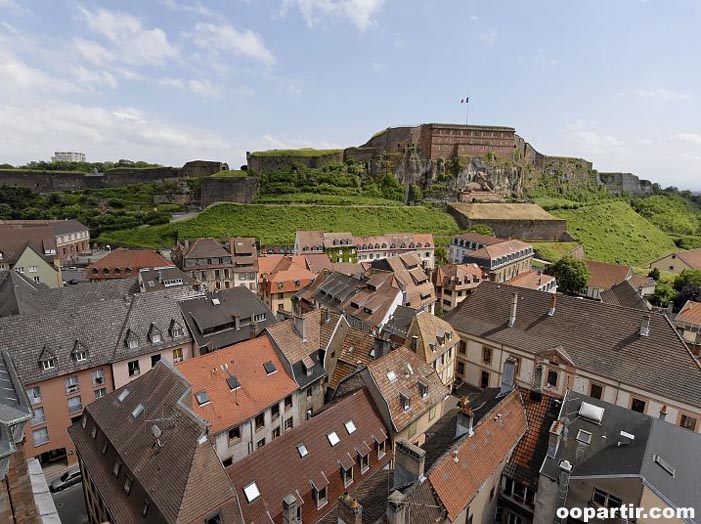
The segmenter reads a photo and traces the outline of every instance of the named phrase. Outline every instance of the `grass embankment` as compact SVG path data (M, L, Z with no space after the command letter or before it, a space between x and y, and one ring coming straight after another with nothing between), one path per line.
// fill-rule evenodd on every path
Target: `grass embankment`
M101 242L119 246L160 248L173 246L177 237L181 239L204 237L227 238L233 236L257 237L264 245L293 245L296 230L349 231L356 235L375 235L390 232L419 232L441 234L452 234L458 232L457 225L451 216L438 209L422 206L352 206L296 205L218 204L210 207L194 218L170 224L107 232L100 237Z
M307 204L330 205L358 205L381 206L404 206L403 202L396 200L391 200L377 197L373 197L348 195L335 195L315 193L293 193L289 194L280 194L276 195L264 194L256 196L254 203L259 204Z
M634 211L626 201L617 200L599 204L587 205L574 209L563 209L551 210L552 214L567 220L569 233L584 246L587 258L609 262L629 264L643 268L651 261L676 249L672 239L652 223Z
M257 157L286 157L309 158L313 158L337 154L342 152L342 149L326 149L304 148L298 149L277 149L252 152L250 156Z
M580 245L576 242L532 242L533 247L536 252L538 258L551 262L556 262L576 249Z
M246 170L222 170L210 176L210 178L228 178L232 177L239 178L244 178L249 176L251 174Z

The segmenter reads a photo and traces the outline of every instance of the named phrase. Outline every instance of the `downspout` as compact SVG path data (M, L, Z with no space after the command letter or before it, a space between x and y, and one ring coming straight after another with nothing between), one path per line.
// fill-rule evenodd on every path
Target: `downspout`
M9 483L9 476L6 475L4 481L6 485L6 490L8 494L8 498L12 517L15 524L19 524L18 523L16 516Z

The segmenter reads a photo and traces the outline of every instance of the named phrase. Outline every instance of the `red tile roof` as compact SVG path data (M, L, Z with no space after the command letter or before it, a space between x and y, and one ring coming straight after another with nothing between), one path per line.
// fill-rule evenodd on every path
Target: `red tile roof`
M542 287L555 280L555 277L534 271L530 271L521 273L515 277L505 282L506 285L537 290L541 289Z
M690 268L695 269L701 269L701 248L698 248L689 250L675 253L677 257L687 264Z
M297 385L287 372L271 343L267 337L259 337L180 363L177 368L192 385L191 394L193 408L196 414L211 423L210 434L213 435L248 420L298 390ZM211 401L203 405L199 405L195 395L204 390ZM226 380L231 376L235 376L241 387L232 391ZM264 368L265 362L271 362L277 370L269 375Z
M87 273L90 278L93 269L98 269L99 273L95 276L99 278L110 277L114 277L114 269L119 268L121 271L121 276L124 276L127 268L131 269L134 275L138 274L139 269L169 266L173 266L171 262L152 250L146 249L137 250L118 248L88 267ZM111 273L107 276L102 273L104 269L108 269Z
M337 499L345 490L341 477L341 463L349 466L355 462L353 489L369 478L389 461L391 452L379 460L375 450L375 441L386 441L387 431L366 389L361 389L328 406L302 425L286 433L255 453L233 464L227 470L239 497L245 522L266 523L281 522L282 499L291 494L302 504L303 522L315 522L334 507ZM318 511L313 496L313 484L320 488L327 486L328 504ZM243 490L255 481L261 496L249 503ZM370 455L370 470L361 474L358 459L360 452ZM327 435L334 431L339 439L339 443L332 447ZM302 458L297 448L298 444L304 444L308 454ZM349 434L345 424L351 420L356 429Z
M527 429L526 414L517 391L514 391L476 426L473 436L464 438L451 453L447 453L443 458L434 465L428 475L432 487L447 511L448 520L453 521L467 507L483 485L495 472L501 463L506 460Z
M632 276L632 267L628 265L621 265L589 260L584 260L590 273L590 277L587 286L592 288L604 290L612 288L615 285L626 280Z
M688 300L679 312L675 318L675 324L683 323L692 326L701 326L701 303Z
M264 289L269 293L273 293L297 291L306 286L313 281L316 275L309 270L305 256L283 256L281 257L263 257L259 258L259 271L263 284ZM267 259L278 259L273 261Z

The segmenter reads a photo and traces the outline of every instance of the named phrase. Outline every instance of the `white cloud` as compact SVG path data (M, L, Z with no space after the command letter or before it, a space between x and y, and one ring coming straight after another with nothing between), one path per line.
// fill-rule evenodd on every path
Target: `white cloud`
M701 146L701 134L693 133L679 133L669 137L667 141L688 144L694 145Z
M81 84L98 85L105 85L112 88L117 88L117 81L112 74L106 71L102 71L90 70L82 66L72 66L69 70L72 77Z
M194 93L207 98L221 98L221 90L217 87L212 84L209 80L203 80L191 79L188 83L189 89Z
M322 18L329 16L343 17L349 20L357 29L362 31L375 24L375 18L384 3L384 0L283 0L280 12L280 16L285 16L292 8L296 8L310 27L316 26Z
M75 38L73 41L73 45L76 51L84 58L90 62L97 65L104 65L104 63L113 61L115 58L114 54L98 43L93 41L82 38Z
M472 21L476 21L480 20L479 16L475 14L471 14L470 13L469 18Z
M254 31L248 30L240 31L227 24L198 23L195 27L196 32L193 36L194 43L200 48L217 52L230 52L236 56L240 56L258 61L268 66L274 65L276 60L272 53L265 45L260 35Z
M655 100L661 102L665 102L679 100L688 100L692 99L692 95L690 93L673 91L666 89L661 88L657 89L635 89L633 92L634 95Z
M32 67L8 52L4 52L0 49L0 92L5 91L26 93L29 92L77 92L82 91L80 87L73 83L53 76L39 69Z
M185 88L185 83L180 79L175 78L171 78L165 77L167 78L162 78L157 81L157 85L164 87L171 87L181 89Z
M288 86L288 90L291 94L295 95L299 95L303 92L300 86L294 83L290 83Z
M496 40L498 35L497 30L494 26L479 34L479 39L483 42L490 44L494 43Z
M582 155L598 155L614 153L619 154L628 153L625 144L622 140L608 134L602 133L594 123L586 123L581 121L577 121L569 125L565 138L574 145L574 149L581 152Z
M144 79L143 75L138 72L131 69L120 67L116 70L119 75L128 80L142 80Z
M25 7L15 0L0 0L0 11L6 9L10 13L15 16L23 16L31 14L31 11Z
M168 40L167 34L161 28L146 29L139 18L130 14L113 11L102 8L92 11L79 6L80 13L90 29L97 34L101 35L113 44L112 51L128 64L139 65L149 64L154 65L162 64L165 60L174 58L178 55L178 51Z
M324 149L332 149L341 147L338 144L321 140L295 139L286 139L273 136L269 134L265 134L263 138L255 141L255 149L291 149L307 147L312 147Z
M207 18L212 18L216 16L214 12L199 1L191 4L185 3L179 3L174 0L160 0L160 3L164 6L174 11L195 14Z

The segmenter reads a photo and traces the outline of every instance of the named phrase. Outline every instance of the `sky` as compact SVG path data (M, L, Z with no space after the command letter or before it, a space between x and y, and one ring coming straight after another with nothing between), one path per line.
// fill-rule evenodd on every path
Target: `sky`
M215 0L124 0L116 1L0 0L0 161L18 165L33 160L48 160L57 149L83 151L91 162L125 158L178 166L191 159L223 160L235 168L245 162L245 151L294 147L345 147L362 144L374 133L389 126L439 122L465 123L465 106L459 100L469 96L469 123L511 126L541 153L585 157L600 171L625 171L664 185L701 190L701 36L701 3L696 0Z

